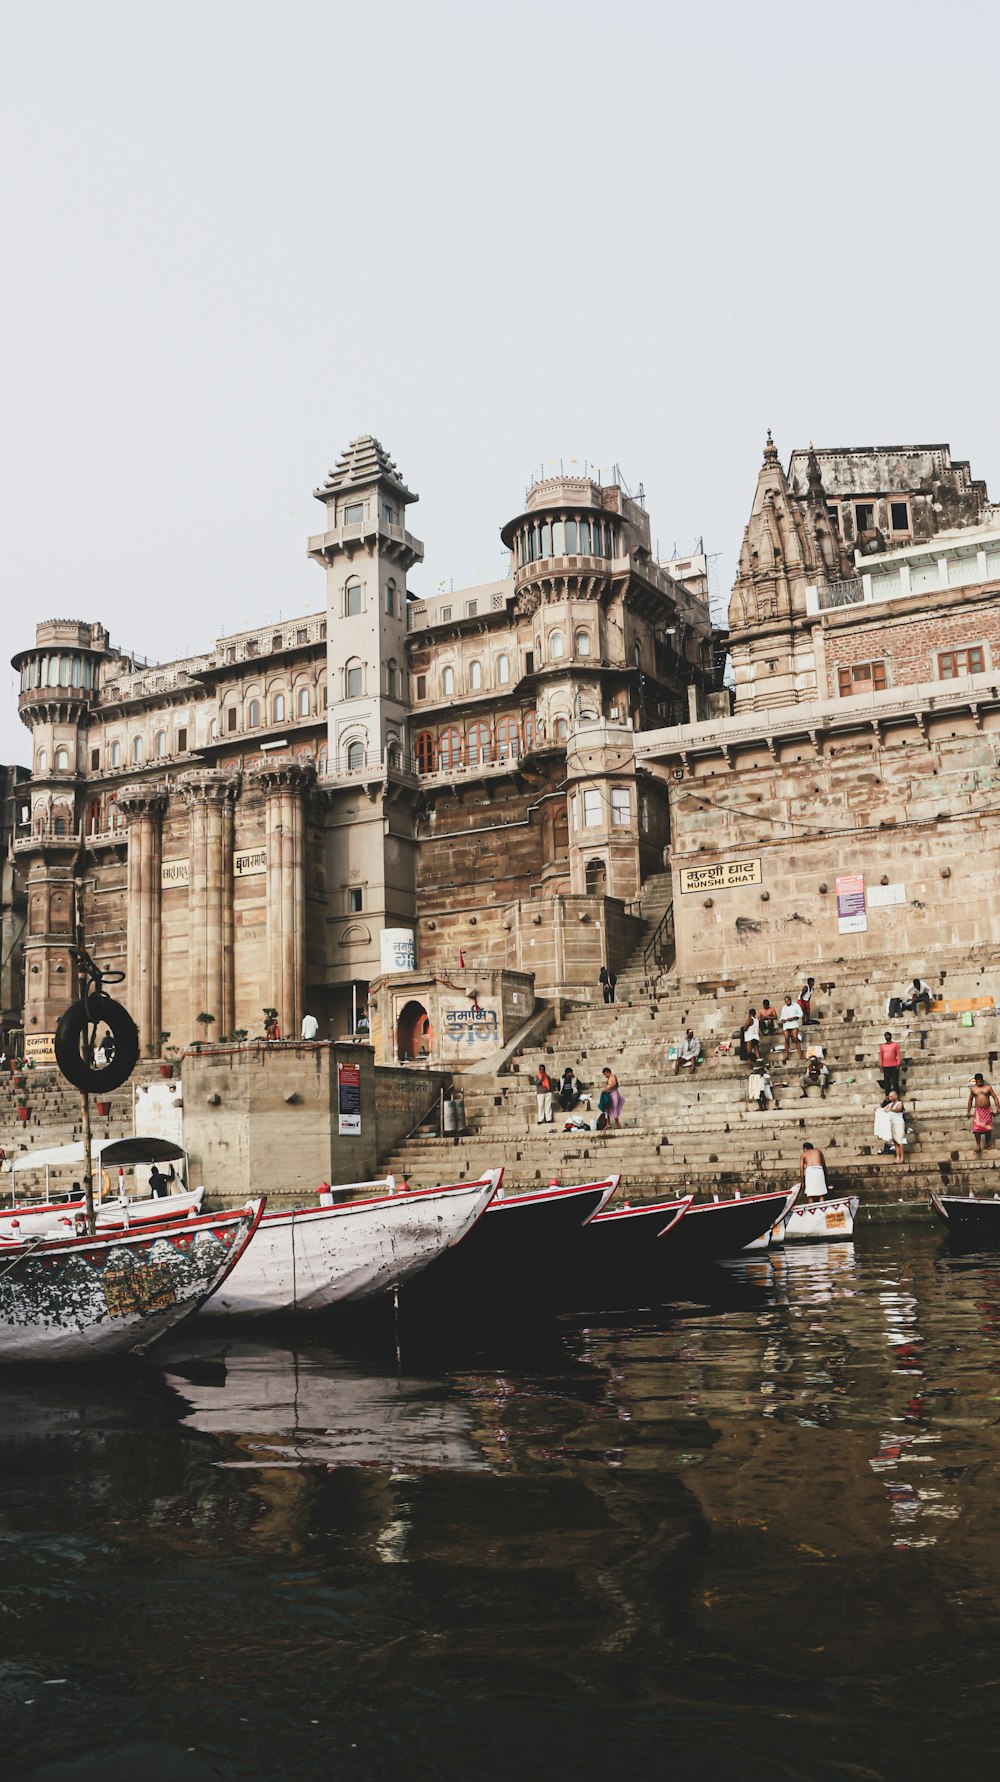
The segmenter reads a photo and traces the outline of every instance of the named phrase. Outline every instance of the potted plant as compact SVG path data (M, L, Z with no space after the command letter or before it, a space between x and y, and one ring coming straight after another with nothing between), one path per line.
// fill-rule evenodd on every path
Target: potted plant
M231 1038L233 1043L239 1045L245 1042L248 1037L248 1030L245 1028L234 1028Z
M23 1090L25 1086L24 1061L22 1058L16 1058L11 1061L12 1079L13 1087L17 1090Z
M17 1096L16 1114L19 1121L26 1122L30 1116L30 1110L25 1101L23 1093Z
M111 1114L111 1103L110 1099L96 1098L96 1111L99 1117L106 1118Z
M203 1011L197 1015L196 1021L202 1028L204 1036L203 1044L208 1042L208 1030L211 1025L215 1023L215 1015Z
M168 1052L166 1058L161 1056L159 1068L162 1077L166 1079L171 1077L173 1073L173 1065L170 1061L170 1055ZM159 1040L161 1052L165 1049L170 1038L170 1033L167 1029L159 1033Z

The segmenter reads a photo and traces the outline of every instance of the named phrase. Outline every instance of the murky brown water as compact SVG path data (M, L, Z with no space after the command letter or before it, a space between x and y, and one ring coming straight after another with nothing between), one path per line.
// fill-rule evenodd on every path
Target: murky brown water
M556 1319L529 1330L424 1337L402 1323L398 1363L391 1332L190 1332L153 1363L95 1377L0 1377L0 1768L15 1777L198 1782L203 1778L766 1778L992 1777L1000 1744L1000 1259L949 1257L935 1231L866 1231L861 1242L731 1266L695 1300L641 1315Z

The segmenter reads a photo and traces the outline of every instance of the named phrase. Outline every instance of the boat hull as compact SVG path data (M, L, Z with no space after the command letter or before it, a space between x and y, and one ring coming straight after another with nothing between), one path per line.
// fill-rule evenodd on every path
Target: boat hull
M744 1247L747 1251L765 1250L783 1245L786 1237L786 1217L795 1203L799 1192L799 1187L797 1183L786 1196L784 1210L772 1226L770 1230Z
M497 1301L523 1303L525 1298L554 1297L580 1259L579 1238L616 1190L621 1177L615 1175L594 1183L551 1187L545 1189L494 1200L467 1237L444 1253L407 1291L407 1302L425 1308L454 1304L456 1300L477 1305Z
M830 1199L799 1202L792 1207L785 1220L785 1242L804 1241L812 1242L848 1239L852 1237L859 1201L858 1196L843 1196Z
M98 1232L126 1230L137 1224L167 1224L179 1218L200 1212L205 1190L200 1187L164 1197L144 1197L123 1203L117 1198L98 1204L94 1210ZM81 1230L79 1222L86 1218L84 1201L64 1201L35 1204L25 1203L0 1216L0 1238L28 1237L40 1233L56 1236L75 1235Z
M955 1196L932 1193L930 1198L935 1210L946 1223L949 1236L966 1243L990 1246L1000 1245L1000 1199L981 1199L970 1196Z
M409 1279L464 1236L477 1221L496 1191L503 1171L496 1170L473 1182L380 1196L373 1199L312 1208L290 1209L264 1214L254 1244L202 1310L203 1317L246 1316L320 1311L332 1305L371 1298Z
M696 1202L690 1206L671 1237L669 1255L671 1264L698 1264L736 1256L756 1239L766 1235L787 1205L787 1194L783 1191L764 1195L746 1196L728 1201Z
M198 1308L245 1252L258 1227L265 1203L261 1197L234 1211L98 1237L39 1238L0 1245L0 1363L79 1362L142 1351Z

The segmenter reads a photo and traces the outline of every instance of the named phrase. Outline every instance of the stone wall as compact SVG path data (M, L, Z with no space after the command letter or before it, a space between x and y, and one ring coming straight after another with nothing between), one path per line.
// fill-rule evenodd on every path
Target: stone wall
M740 751L730 764L720 755L691 762L682 780L672 785L674 903L678 970L684 976L742 975L761 965L802 971L832 961L881 955L898 958L904 978L940 952L995 946L1000 936L1000 713L986 713L980 728L973 716L957 711L921 730L915 724L810 739L807 734ZM836 878L861 874L868 903L866 931L841 933L838 922ZM729 885L713 882L749 860L750 882ZM683 874L692 869L704 876L686 890Z
M376 1068L370 1046L318 1044L216 1048L186 1054L182 1062L184 1142L190 1156L192 1183L205 1185L211 1204L236 1202L250 1193L265 1193L280 1204L309 1204L319 1183L365 1180L377 1175L379 1157L388 1153L415 1126L445 1079L441 1074ZM337 1062L360 1067L361 1135L341 1136L337 1131Z

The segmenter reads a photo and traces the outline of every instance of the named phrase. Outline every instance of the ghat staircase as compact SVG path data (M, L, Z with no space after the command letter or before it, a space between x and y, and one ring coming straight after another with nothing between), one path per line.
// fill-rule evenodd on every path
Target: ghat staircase
M979 1070L991 1081L1000 1053L1000 1009L988 1006L993 994L1000 1004L1000 952L951 962L907 961L940 998L930 1014L886 1020L886 998L904 984L897 961L883 957L817 967L806 960L797 975L747 967L738 978L691 981L646 968L641 945L619 977L616 1004L577 1007L530 1053L517 1054L491 1083L456 1080L464 1089L465 1131L445 1138L421 1129L386 1160L386 1166L415 1186L474 1174L503 1162L509 1186L522 1188L622 1172L624 1194L633 1201L688 1191L700 1197L786 1185L797 1177L801 1146L807 1137L822 1146L834 1186L861 1194L862 1213L907 1217L928 1206L930 1189L1000 1194L1000 1152L976 1157L965 1111L970 1078ZM763 1113L747 1099L748 1065L738 1061L738 1031L750 1005L759 1008L765 994L779 1007L786 989L794 993L810 972L816 979L815 1024L803 1032L804 1044L822 1045L832 1078L824 1100L815 1087L801 1095L802 1065L794 1053L786 1067L781 1035L764 1041L777 1104ZM538 1126L532 1076L543 1059L554 1082L570 1064L596 1097L604 1064L616 1071L624 1097L623 1127L612 1133L566 1132L557 1109L552 1125ZM903 1165L884 1155L873 1135L874 1111L881 1097L878 1047L887 1026L902 1045L902 1095L912 1133ZM704 1062L696 1072L674 1076L668 1054L689 1025L703 1042Z

